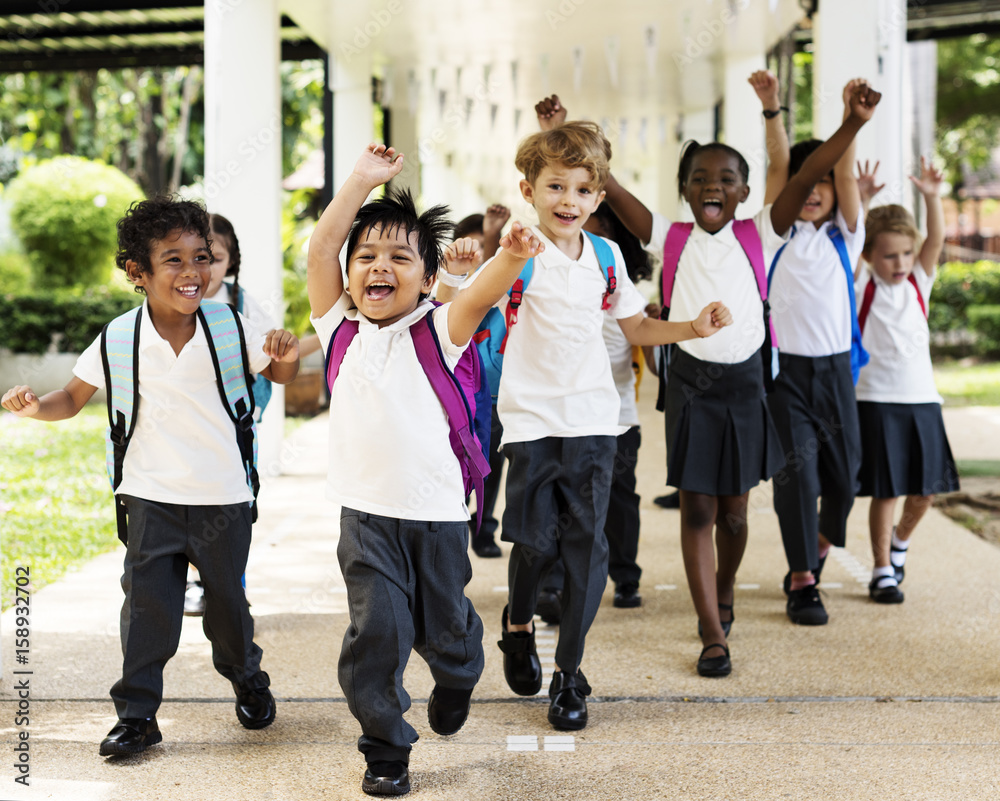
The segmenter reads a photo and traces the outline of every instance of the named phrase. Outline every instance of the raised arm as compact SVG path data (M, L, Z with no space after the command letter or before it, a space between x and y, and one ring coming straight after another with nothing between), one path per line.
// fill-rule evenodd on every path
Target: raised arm
M857 167L858 171L857 182L860 195L863 214L867 216L873 198L884 188L884 184L877 184L877 170L881 162L877 161L873 168L868 167L870 162L866 159L863 168L859 160ZM860 255L857 261L854 273L854 281L858 280L864 265L864 256Z
M479 246L478 242L470 237L465 237L454 241L443 252L438 272L438 280L436 288L436 300L442 303L452 302L458 295L462 282L484 262L483 252Z
M790 157L790 149L787 133L781 113L780 96L780 88L777 77L769 70L758 70L752 74L748 80L761 102L765 120L765 131L768 162L764 205L773 203L787 182Z
M711 336L732 322L731 312L722 302L714 302L704 307L696 320L673 322L645 316L643 312L617 321L629 344L640 346L655 346Z
M511 215L510 209L501 204L492 204L487 209L484 215L483 226L483 240L482 257L484 261L493 257L499 249L502 230Z
M448 317L449 335L453 343L463 345L469 341L486 314L511 287L523 268L527 260L543 252L545 247L529 228L515 221L510 230L500 241L501 250L483 269L474 282L459 293L457 298L452 302Z
M365 149L351 174L321 216L310 239L307 263L307 287L312 316L321 317L341 298L344 289L339 254L347 239L356 214L374 189L387 182L402 170L403 154L397 154L395 150L382 144L372 143Z
M777 234L783 236L798 217L816 182L831 171L849 148L859 130L872 117L881 95L866 84L855 87L850 100L850 113L838 130L808 157L799 171L789 179L788 183L773 204L771 211L772 226ZM856 181L853 190L857 192Z
M927 211L927 234L919 254L919 261L928 276L932 275L943 247L945 239L944 230L944 214L940 191L944 175L928 160L921 155L921 174L919 178L911 176L911 180L924 198Z
M26 385L16 386L6 392L0 401L0 406L20 417L31 417L44 421L58 421L74 417L90 399L96 391L95 387L74 376L64 388L47 393L40 398Z
M853 137L846 150L834 167L834 182L838 207L846 222L850 233L856 231L859 215L862 211L862 200L857 179L854 172L856 143ZM868 85L864 79L853 79L846 84L843 91L844 109L844 121L848 119L851 113L851 97L857 88Z

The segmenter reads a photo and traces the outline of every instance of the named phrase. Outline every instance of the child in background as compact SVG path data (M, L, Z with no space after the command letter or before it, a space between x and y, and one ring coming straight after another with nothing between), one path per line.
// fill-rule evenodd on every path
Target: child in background
M859 189L854 173L854 141L829 173L820 177L792 229L790 241L770 266L769 277L774 324L780 346L779 371L769 403L789 466L774 478L774 502L789 568L784 580L787 617L797 625L825 625L829 618L816 587L831 546L845 546L847 518L853 505L861 453L853 372L862 361L855 311L853 285L854 269L864 244L864 224ZM791 148L789 173L793 178L810 154L823 145L819 140L808 140ZM853 80L844 88L845 120L854 113L854 98L859 88L868 89L864 80Z
M162 740L155 716L162 700L163 668L176 651L181 630L184 578L189 561L200 568L208 595L203 628L212 645L215 669L233 684L238 721L249 730L269 726L276 713L268 675L260 669L262 650L253 642L253 623L240 581L250 545L252 496L232 420L222 402L209 342L197 314L210 281L211 257L208 214L196 203L160 197L134 204L119 222L117 264L145 297L139 329L137 416L116 494L127 510L128 527L122 586L126 596L121 615L122 677L111 690L119 720L100 746L101 756L139 753ZM82 353L67 386L38 398L27 385L13 388L3 396L2 406L20 416L52 421L73 418L106 380L100 336ZM250 368L281 384L293 380L298 370L298 340L287 331L262 332L241 316Z
M749 490L782 467L781 449L765 398L764 374L772 368L761 346L766 343L765 312L752 259L768 263L809 197L813 184L832 168L872 113L880 96L864 87L851 96L851 114L839 131L804 163L800 174L789 180L773 202L752 219L762 252L758 257L735 232L734 218L739 204L747 200L749 167L739 152L719 143L690 144L683 153L678 176L679 191L694 212L695 224L677 259L676 275L669 303L670 312L684 314L707 298L724 290L733 294L735 326L710 342L686 342L673 351L666 388L667 482L681 490L681 540L685 566L703 645L696 668L701 676L728 676L732 669L727 637L733 621L734 582L747 543L747 506ZM655 252L664 251L671 233L668 221L650 211L612 179L608 191L609 200L629 228ZM714 528L718 565L712 543Z
M515 164L525 178L519 183L523 198L535 207L539 222L534 230L547 247L537 258L517 314L517 323L509 327L497 408L505 430L502 445L509 462L502 539L513 543L508 570L508 606L503 610L500 641L507 684L519 695L532 696L542 688L542 672L535 645L533 620L540 580L555 560L562 558L566 573L555 671L549 690L549 722L557 729L581 729L587 725L590 687L580 668L588 630L596 615L607 580L608 546L604 531L618 436L628 429L619 424L620 402L602 332L605 313L616 319L629 343L642 346L706 337L715 334L731 321L728 309L719 301L712 302L683 322L661 321L644 316L646 302L629 278L618 246L601 240L613 256L616 287L604 275L593 242L582 230L601 202L609 172L610 144L595 123L572 122L530 136L519 145Z
M878 604L896 604L905 600L898 584L903 580L910 538L929 507L934 493L958 490L957 472L945 432L941 410L942 400L935 387L929 350L928 305L944 240L944 218L940 195L941 173L921 157L921 176L911 179L923 197L927 208L927 237L917 253L919 234L911 214L899 205L880 206L868 212L863 256L870 268L861 270L856 286L863 342L871 360L861 370L857 387L858 413L863 444L859 495L872 497L869 520L874 566L868 594ZM906 496L900 522L892 525L898 497Z
M272 316L261 307L253 297L239 286L239 273L241 262L239 243L232 225L228 219L218 214L209 214L212 253L211 280L205 294L207 300L226 303L245 316L259 330L268 333L278 327ZM204 588L196 566L189 565L183 613L187 616L202 616L205 608ZM269 382L257 374L254 378L254 388L256 404L255 418L259 421L271 392ZM303 345L300 341L300 358L305 355ZM226 277L233 277L233 282L225 282Z
M400 173L404 158L392 148L371 143L318 222L309 245L307 279L313 323L328 353L337 329L344 321L358 323L357 334L347 347L331 395L328 495L342 507L338 556L346 584L350 616L339 664L338 677L351 711L363 729L358 745L367 763L361 790L374 795L400 795L410 791L408 756L418 734L403 717L410 704L401 679L412 648L427 661L435 683L427 707L428 723L437 734L454 735L468 718L472 693L483 668L482 623L463 591L472 574L467 548L469 530L462 471L451 445L448 417L416 355L412 330L429 315L447 367L453 371L485 313L513 283L527 259L542 251L540 241L516 221L501 242L501 251L454 302L436 307L426 299L439 268L441 240L452 228L441 205L418 216L409 193L393 193L366 205L368 194ZM346 284L338 259L346 241Z
M502 437L502 427L497 413L494 392L494 401L491 414L492 420L491 430L490 473L486 479L481 525L478 531L473 530L471 541L473 551L481 558L498 558L503 555L494 538L500 523L493 514L499 490L505 460L499 448ZM494 204L488 207L485 215L477 214L469 215L455 225L453 239L470 238L479 242L482 261L492 258L498 249L502 230L510 216L510 209L500 204ZM453 299L456 290L441 283L438 287L437 299L443 301ZM471 265L470 271L474 271L479 264Z

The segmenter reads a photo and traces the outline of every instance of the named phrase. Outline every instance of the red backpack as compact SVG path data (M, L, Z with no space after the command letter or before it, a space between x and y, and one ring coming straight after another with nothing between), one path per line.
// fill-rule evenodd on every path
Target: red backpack
M866 285L861 306L858 315L859 330L863 333L866 321L874 298L876 287L876 283L873 275ZM928 313L927 308L913 273L908 274L908 280L912 285L916 293L919 304L926 320Z

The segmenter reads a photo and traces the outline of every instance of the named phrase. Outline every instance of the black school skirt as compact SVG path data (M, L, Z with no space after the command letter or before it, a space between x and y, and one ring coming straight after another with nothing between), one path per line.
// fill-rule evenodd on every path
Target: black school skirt
M675 346L671 356L665 403L667 454L667 484L687 491L717 496L740 496L784 467L785 460L777 430L768 410L764 388L761 356L759 351L742 363L730 364L701 361Z
M882 498L894 498L910 495L924 496L954 491L959 488L958 474L944 428L940 403L911 404L858 401L858 410L863 452L859 496Z

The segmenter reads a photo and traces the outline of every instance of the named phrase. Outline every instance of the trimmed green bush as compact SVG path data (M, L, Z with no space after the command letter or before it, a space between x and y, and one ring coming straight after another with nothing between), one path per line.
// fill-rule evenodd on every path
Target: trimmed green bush
M975 347L979 354L993 357L1000 356L1000 305L983 305L968 308L968 315L971 329L977 333Z
M9 186L7 196L11 204L12 225L28 255L34 271L34 284L38 289L102 285L109 278L117 245L116 224L131 203L144 197L141 188L119 170L103 163L74 156L61 156L37 164L21 173Z
M122 290L101 287L84 290L66 290L44 294L0 295L0 344L16 353L43 354L47 351L55 333L60 334L56 350L63 353L80 353L97 337L107 322L141 303L144 296Z
M969 310L974 307L1000 304L1000 264L990 261L980 261L975 263L951 262L941 265L931 297L929 312L929 327L932 332L942 332L964 328L972 328Z

